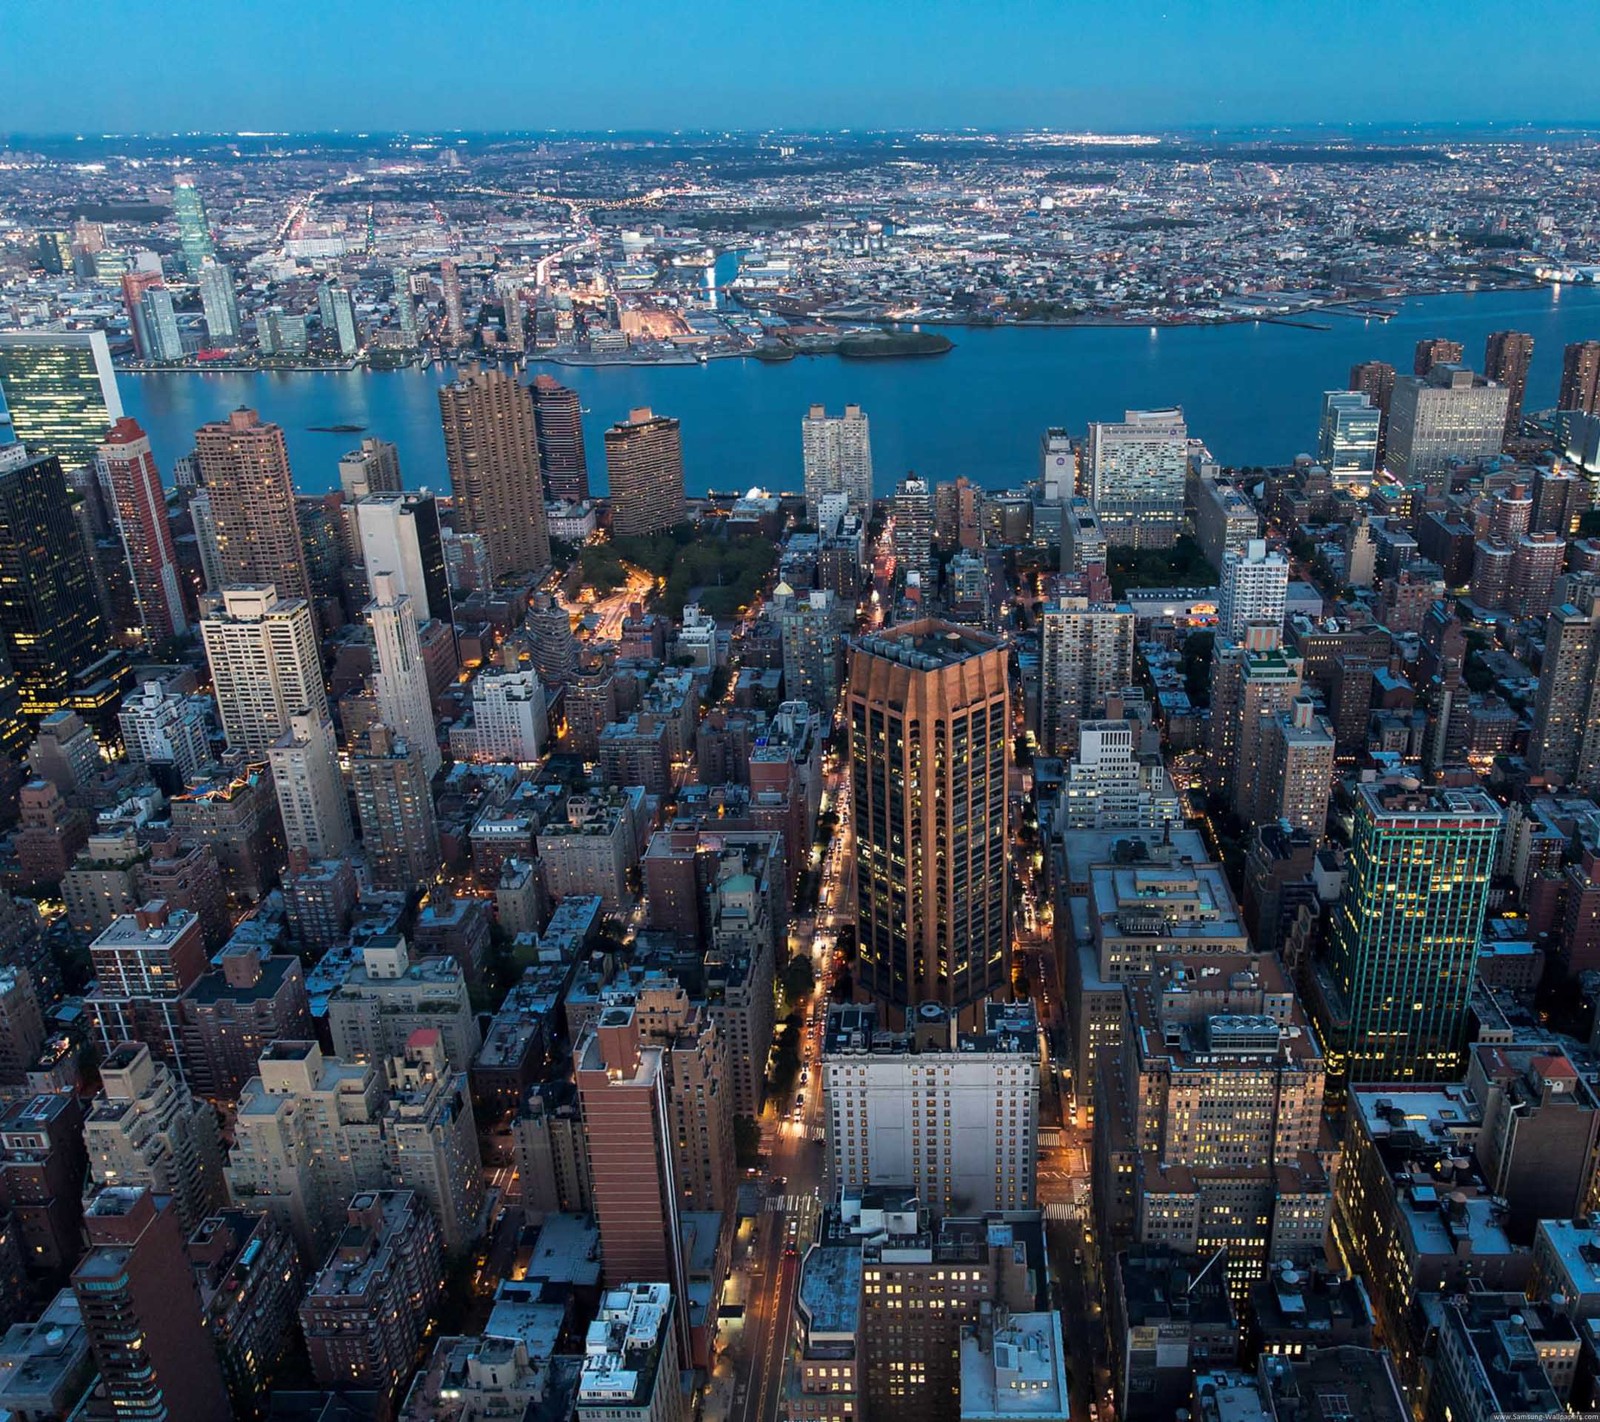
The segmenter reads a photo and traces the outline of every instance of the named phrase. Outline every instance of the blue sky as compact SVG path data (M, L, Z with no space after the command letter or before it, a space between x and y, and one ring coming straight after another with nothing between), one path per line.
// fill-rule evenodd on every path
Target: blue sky
M466 0L462 3L362 0L5 0L0 6L0 132L165 131L192 129L665 128L1044 126L1130 128L1206 125L1600 119L1600 97L1578 56L1600 53L1600 6L1548 0L1343 0L1215 0L807 0L699 0Z

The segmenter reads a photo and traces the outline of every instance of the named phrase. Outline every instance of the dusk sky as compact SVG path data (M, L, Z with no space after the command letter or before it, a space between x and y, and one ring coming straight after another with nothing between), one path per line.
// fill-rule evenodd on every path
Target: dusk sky
M810 0L806 3L503 0L423 5L400 0L210 0L76 0L8 0L0 10L0 132L316 129L1033 126L1142 128L1211 124L1600 120L1600 98L1575 57L1600 52L1600 6L1521 0L1498 3L1289 3L1285 0L1182 3L1177 0Z

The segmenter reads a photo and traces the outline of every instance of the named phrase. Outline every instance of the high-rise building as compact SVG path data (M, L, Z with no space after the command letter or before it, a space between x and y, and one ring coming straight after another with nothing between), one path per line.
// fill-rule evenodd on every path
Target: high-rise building
M447 1059L455 1070L467 1070L482 1043L461 960L449 955L414 956L402 934L379 934L364 943L359 962L351 966L327 1002L327 1024L333 1047L341 1059L382 1066L403 1054L413 1035L419 1030L438 1033Z
M821 1072L832 1180L849 1192L890 1185L913 1188L919 1201L941 1216L1034 1207L1036 1103L1039 1081L1035 1017L1031 1004L988 1003L981 1032L962 1033L948 1014L920 1010L903 1034L882 1032L876 1006L835 1005L828 1011Z
M430 493L373 493L359 499L354 510L369 590L374 596L378 574L389 574L394 594L408 596L419 626L431 619L452 624L453 612L436 500Z
M264 755L289 727L289 716L303 712L320 719L328 714L319 650L310 607L302 598L282 599L273 584L231 586L206 603L200 625L222 723L230 748Z
M145 288L140 299L144 339L146 343L145 359L153 361L174 362L182 359L184 352L171 290L162 283Z
M440 276L446 316L446 336L448 345L453 348L459 348L466 344L464 310L459 271L456 263L447 257L440 262Z
M674 418L654 415L647 406L630 410L628 419L614 424L604 433L612 527L614 536L642 536L666 530L684 521L687 516L680 423Z
M544 690L535 671L529 668L513 671L496 672L486 669L473 680L474 757L487 761L526 765L538 761L548 737L548 717Z
M1324 393L1319 443L1319 460L1331 477L1336 488L1364 489L1369 486L1377 470L1382 413L1366 393L1358 391L1330 391Z
M351 755L350 764L359 828L374 887L407 893L433 880L441 865L437 824L429 780L419 752L412 749L406 739L380 722L370 728L365 742Z
M65 704L75 680L105 654L112 641L95 593L89 554L59 457L53 454L30 457L23 446L0 451L0 626L24 717L32 723Z
M922 1002L935 1002L956 1013L972 1014L982 1000L1002 990L1008 980L1009 904L1006 859L1009 774L1010 696L1007 647L995 636L927 619L900 625L854 643L850 664L848 707L853 804L857 828L858 982L865 995L886 1005L891 1020L902 1020Z
M224 421L203 425L196 432L196 452L210 504L224 584L273 584L284 599L311 598L312 590L296 516L292 478L282 427L261 421L255 410L240 407Z
M922 579L926 592L934 591L930 584L937 571L934 545L936 523L932 488L928 482L911 475L898 483L890 501L892 525L892 544L897 572L903 577L914 572Z
M357 329L353 304L349 289L338 282L330 281L326 288L333 321L333 331L341 356L348 358L355 355L359 348L359 334Z
M1509 392L1505 429L1508 440L1517 434L1520 428L1528 373L1534 349L1534 338L1531 334L1509 330L1490 333L1485 342L1484 373L1488 379L1506 387Z
M90 466L108 428L124 415L107 339L103 332L30 332L0 331L0 407L9 411L12 436L36 455L56 455L65 471Z
M1413 374L1419 378L1426 378L1435 366L1443 364L1458 364L1463 360L1464 348L1461 343L1445 338L1425 338L1417 342L1414 353Z
M1448 1081L1459 1076L1466 1036L1468 1003L1501 824L1500 808L1479 788L1420 788L1415 780L1394 778L1355 785L1353 826L1345 887L1335 906L1329 956L1316 977L1321 1035L1333 1068L1351 1082Z
M539 374L529 387L534 409L539 455L548 498L578 504L590 498L580 397L576 391L563 385L549 374Z
M84 1002L101 1052L108 1055L121 1042L145 1043L158 1059L183 1070L183 1035L179 999L205 969L207 959L201 923L195 914L154 899L132 914L115 917L110 926L90 943L89 950L95 981Z
M352 838L348 801L339 771L337 744L331 720L325 714L297 711L289 713L286 729L269 749L269 760L283 824L285 846L291 853L302 848L314 859L335 858L348 851Z
M605 1290L598 1315L587 1331L575 1402L574 1422L685 1422L687 1411L682 1390L673 1384L674 1374L691 1363L679 1344L683 1328L683 1298L665 1283L627 1280Z
M837 599L831 591L814 589L802 596L781 597L782 585L774 595L783 649L784 692L786 699L804 701L814 708L829 714L837 703L840 687L840 629L842 618Z
M1213 650L1211 681L1210 771L1217 789L1228 796L1243 819L1252 815L1257 787L1266 771L1263 738L1268 719L1288 710L1302 688L1304 659L1284 655L1281 628L1257 623L1248 625L1240 642L1219 635Z
M179 179L173 186L173 205L178 227L179 241L186 273L192 278L198 277L206 260L214 258L215 252L208 217L203 199L191 180Z
M1247 820L1259 824L1283 820L1319 839L1325 830L1337 746L1331 721L1317 714L1309 697L1297 696L1287 712L1280 712L1268 720L1263 734L1263 772L1256 780L1253 810Z
M148 641L156 642L187 630L188 624L180 590L178 564L160 476L148 437L134 419L124 417L113 424L97 457L111 491L114 511L126 553L140 620Z
M225 264L208 258L203 264L199 276L199 286L208 339L212 347L228 347L238 344L242 329L236 291L231 271Z
M523 625L529 641L530 657L542 683L565 688L577 680L580 664L580 648L572 626L572 618L566 607L549 593L540 591L532 599Z
M1188 433L1181 409L1127 412L1123 422L1093 422L1089 425L1084 474L1089 496L1097 509L1108 544L1147 548L1172 547L1182 526L1188 463Z
M1227 552L1223 559L1218 609L1218 635L1237 641L1242 639L1246 628L1253 623L1263 623L1281 627L1285 616L1289 567L1287 559L1281 551L1268 552L1265 540L1249 540L1244 550Z
M444 1253L458 1256L470 1246L477 1233L484 1202L484 1181L467 1072L450 1067L438 1029L419 1029L411 1033L402 1051L387 1062L390 1092L382 1123L389 1168L394 1179L421 1196L437 1219Z
M24 1086L46 1040L44 1021L32 978L27 968L16 964L0 965L0 1087L16 1089Z
M147 291L165 283L159 268L155 271L128 271L121 275L121 288L135 359L142 361L153 359L152 333L149 328L147 309L142 299Z
M403 487L398 450L393 443L374 437L365 437L359 448L342 456L340 462L340 486L348 499L354 501L373 495L400 492Z
M550 566L550 552L532 401L526 388L498 369L472 369L438 391L448 463L461 531L483 537L496 577L536 573Z
M1600 341L1585 341L1568 344L1564 349L1562 374L1558 398L1558 409L1594 414L1600 411Z
M396 575L382 570L371 577L374 597L364 610L373 633L378 668L373 678L379 717L416 748L424 772L430 781L443 761L438 744L429 689L418 636L418 618L410 595L398 590Z
M153 769L170 766L174 785L198 776L211 759L208 737L210 723L208 698L178 695L159 682L147 681L139 692L129 693L117 718L129 761Z
M862 512L870 510L873 496L873 476L869 420L858 405L846 404L843 416L829 417L823 405L813 404L802 422L802 445L805 497L813 518L824 494L841 492L846 494L853 509Z
M1048 755L1066 755L1076 747L1080 722L1104 716L1111 696L1134 684L1134 613L1128 604L1095 603L1084 597L1066 597L1041 605L1039 622L1041 630L1039 740Z
M1352 367L1348 383L1349 390L1366 394L1380 414L1377 467L1384 468L1389 411L1396 377L1395 367L1384 362L1370 361Z
M1139 722L1129 719L1093 719L1078 722L1078 753L1067 763L1062 802L1058 828L1070 831L1123 828L1156 829L1183 821L1181 804L1159 753L1134 751Z
M400 335L402 347L406 349L415 349L419 343L415 304L410 287L410 274L405 268L395 268L392 274L393 295L392 300L396 323Z
M83 1217L90 1246L73 1271L71 1283L99 1374L98 1389L110 1417L227 1422L232 1415L219 1361L204 1328L198 1292L189 1267L174 1201L143 1188L111 1187L97 1193Z
M1457 364L1434 364L1426 377L1403 376L1396 379L1388 424L1385 468L1404 484L1422 483L1431 489L1444 489L1451 462L1487 459L1501 452L1510 391Z
M1533 727L1529 737L1528 758L1530 767L1546 779L1562 785L1581 781L1587 767L1590 774L1600 771L1600 650L1600 605L1586 611L1570 603L1551 610L1546 626L1544 657L1535 702Z

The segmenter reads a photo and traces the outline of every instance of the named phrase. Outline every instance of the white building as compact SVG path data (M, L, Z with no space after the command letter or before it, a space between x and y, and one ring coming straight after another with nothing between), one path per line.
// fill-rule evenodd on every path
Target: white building
M823 496L837 492L846 493L852 507L859 510L871 509L873 493L873 477L869 420L858 405L847 405L842 417L829 417L823 405L811 405L802 423L802 445L804 472L804 487L808 509L815 513Z
M212 674L213 686L229 747L264 755L288 728L290 715L302 712L322 719L329 715L315 626L310 605L303 599L280 600L272 583L224 587L219 599L211 599L201 621L201 633Z
M354 965L328 999L327 1016L332 1043L341 1060L381 1063L403 1054L413 1031L438 1030L448 1061L457 1070L467 1070L482 1041L471 1005L461 962L452 957L412 958L405 939L399 935L378 935L363 946L361 963Z
M139 765L171 764L185 780L198 776L211 759L209 740L209 698L175 694L158 681L147 681L140 692L128 694L118 718L129 761Z
M1059 1312L1009 1312L995 1319L993 1329L963 1330L960 1343L960 1422L1068 1422L1070 1411L1064 1342Z
M1510 390L1476 375L1465 366L1443 363L1433 366L1426 377L1398 376L1390 401L1385 466L1403 484L1423 483L1431 489L1443 489L1450 463L1490 458L1501 453Z
M1135 751L1136 724L1127 720L1088 720L1080 724L1078 754L1068 764L1063 792L1062 817L1058 830L1098 830L1120 828L1157 829L1183 819L1180 800L1159 755L1140 756Z
M290 716L288 728L269 750L269 759L283 824L285 846L291 851L304 847L313 860L337 858L349 849L353 836L348 800L339 769L336 738L329 717L296 712Z
M684 1422L684 1395L679 1379L680 1353L672 1293L666 1283L631 1283L604 1291L598 1316L588 1329L577 1392L576 1422Z
M426 776L431 781L442 762L425 668L420 649L417 604L410 594L401 590L392 571L369 573L374 600L363 609L374 636L377 668L373 681L380 719L417 750Z
M1161 549L1173 545L1182 524L1188 464L1188 432L1181 409L1126 412L1123 422L1093 422L1088 427L1085 476L1089 494L1098 511L1108 544Z
M435 499L427 493L377 492L360 499L354 507L369 591L376 598L378 573L391 574L396 592L411 597L419 625L435 618L449 620L447 582L443 575L443 550Z
M537 761L549 735L545 693L535 670L526 669L514 672L483 671L473 682L473 701L475 757L482 761L521 764Z
M827 1140L835 1185L849 1192L890 1184L906 1186L939 1216L1034 1207L1039 1050L1035 1015L1029 1003L986 1004L986 1031L957 1035L955 1020L939 1004L925 1003L915 1008L906 1033L880 1032L875 1006L833 1006L828 1015L821 1068Z
M1135 616L1129 604L1096 603L1082 597L1065 597L1042 605L1040 612L1041 646L1039 716L1039 740L1048 755L1066 754L1075 747L1079 722L1105 715L1110 698L1134 683Z
M1252 623L1268 623L1281 627L1285 616L1290 565L1282 552L1268 550L1265 540L1251 539L1243 550L1231 550L1224 555L1219 600L1217 635L1235 641L1242 641L1245 628Z

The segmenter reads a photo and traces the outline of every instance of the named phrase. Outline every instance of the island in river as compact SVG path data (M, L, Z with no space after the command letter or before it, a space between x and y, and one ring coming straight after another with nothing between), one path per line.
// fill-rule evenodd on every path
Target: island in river
M951 350L954 343L941 333L886 331L854 332L843 335L797 335L779 338L768 344L757 347L750 353L757 359L774 362L788 361L798 355L835 355L848 360L869 360L942 355Z

